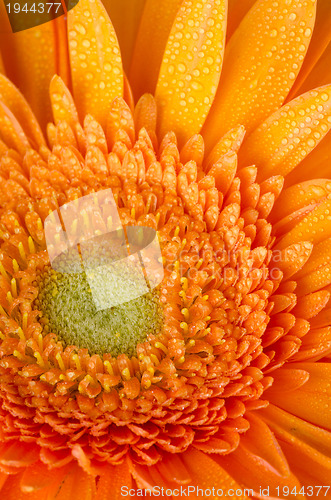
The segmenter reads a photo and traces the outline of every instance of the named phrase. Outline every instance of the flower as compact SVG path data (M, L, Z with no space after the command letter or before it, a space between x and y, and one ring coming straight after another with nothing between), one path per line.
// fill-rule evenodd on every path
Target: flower
M331 76L329 67L331 10L327 0L228 0L154 0L138 1L128 10L123 0L106 3L114 28L100 0L81 0L66 16L27 31L9 34L4 11L1 16L0 137L0 193L1 283L0 294L1 496L6 499L91 499L120 498L132 488L164 487L185 497L189 486L191 499L199 496L196 488L212 488L213 499L227 492L235 498L261 497L300 498L326 492L331 466L330 386L331 320L330 310L331 186L330 174ZM73 277L52 269L46 247L43 221L66 202L111 187L123 225L148 226L159 233L165 276L157 290L92 321L89 291L84 276Z

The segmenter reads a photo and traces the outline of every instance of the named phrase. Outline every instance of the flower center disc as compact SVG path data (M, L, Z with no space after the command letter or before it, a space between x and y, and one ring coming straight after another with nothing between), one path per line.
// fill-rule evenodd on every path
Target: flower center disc
M91 354L100 354L109 353L114 356L124 353L132 357L136 352L136 347L138 343L144 342L149 334L157 334L161 332L162 322L162 315L157 288L137 298L106 309L97 310L88 280L85 272L75 273L62 273L49 268L39 276L39 292L36 302L37 308L41 311L43 316L41 320L46 326L46 331L51 331L57 334L66 344L88 349ZM123 280L120 287L122 297L126 296L125 287L132 287L132 283ZM110 285L106 282L106 278L98 275L98 284L101 289Z

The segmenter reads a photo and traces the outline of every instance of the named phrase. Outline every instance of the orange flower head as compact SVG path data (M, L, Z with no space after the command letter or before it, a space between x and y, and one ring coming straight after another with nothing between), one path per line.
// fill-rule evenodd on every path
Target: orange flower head
M288 487L303 499L307 487L326 483L331 468L330 369L331 337L330 315L331 183L330 177L331 75L325 60L330 51L331 10L324 0L247 0L182 0L138 2L129 14L133 27L122 31L122 2L102 5L99 0L81 0L66 16L23 32L0 35L0 47L8 46L22 59L12 59L4 51L0 87L0 472L3 497L45 500L75 498L95 500L121 496L121 487L186 486L250 489L248 493L236 494L238 499L261 495L259 488L270 487L271 497L285 495ZM70 249L54 267L46 235L47 219L52 225L63 207L110 189L122 227L153 232L161 250L161 259L149 262L152 275L159 261L165 274L156 287L107 308L96 308L88 267L76 269L76 250ZM102 263L113 250L100 228L110 229L111 217L80 211L67 231L91 234L91 216L99 226L89 249L94 260ZM99 271L95 282L101 297L125 297L140 286L137 269L118 265L109 285L108 274ZM115 253L128 245L120 232L113 241ZM316 179L315 164L324 177Z

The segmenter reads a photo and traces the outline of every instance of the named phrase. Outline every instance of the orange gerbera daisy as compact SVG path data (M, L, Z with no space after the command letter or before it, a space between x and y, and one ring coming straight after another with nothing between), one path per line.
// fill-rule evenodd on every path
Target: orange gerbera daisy
M11 34L3 4L0 21L1 73L0 78L0 397L0 496L5 500L98 500L141 497L141 488L157 489L148 498L169 497L252 498L330 498L331 452L331 307L329 302L331 287L331 132L331 6L329 0L139 0L80 1L67 15L26 31ZM110 309L95 313L85 273L71 274L52 269L45 239L44 223L49 214L68 202L111 188L123 226L147 226L158 232L165 277L154 291Z

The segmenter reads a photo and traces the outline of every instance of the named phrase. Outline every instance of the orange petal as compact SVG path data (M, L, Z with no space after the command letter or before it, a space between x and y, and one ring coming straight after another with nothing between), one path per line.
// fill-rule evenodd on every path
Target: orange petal
M210 0L202 3L196 0L184 0L175 19L166 47L155 92L155 96L159 112L159 132L161 137L167 132L171 130L175 132L181 147L192 135L199 132L205 120L216 92L222 66L226 26L226 14L227 2L223 0Z
M133 2L130 0L103 0L103 4L107 11L115 30L120 46L123 64L125 71L127 72L130 66L132 55L139 26L142 14L146 0L136 0Z
M291 312L296 316L306 319L309 319L315 316L325 307L329 300L330 296L330 292L324 290L320 290L322 291L315 292L300 298L299 302Z
M306 241L291 245L284 249L280 251L278 250L274 250L271 263L269 267L274 274L278 268L283 274L283 280L287 279L290 277L303 267L309 258L313 247L310 242Z
M61 78L55 74L50 83L50 96L51 100L54 123L57 124L62 121L65 121L73 128L78 121L78 115L74 101L71 94Z
M238 27L240 23L247 13L257 0L247 0L244 2L241 0L228 0L228 16L227 35L227 39L230 39L233 33Z
M205 171L208 172L211 166L219 160L226 154L237 153L243 141L245 134L245 130L243 126L238 126L228 132L219 140L210 153L207 158L205 162Z
M275 437L269 428L256 414L250 413L246 413L245 418L248 417L250 425L250 429L241 438L240 446L232 453L227 456L214 458L221 465L223 464L225 469L243 486L252 490L249 496L255 496L263 494L260 489L264 490L264 495L273 498L278 497L276 488L288 486L291 490L296 486L299 490L299 483L290 471L285 457ZM304 499L302 495L295 496L290 494L288 498L297 498Z
M20 487L23 492L28 493L38 492L42 489L50 486L54 483L57 484L57 490L65 472L65 468L59 469L49 469L48 466L40 462L37 463L26 468L20 478Z
M191 447L187 451L183 453L181 457L192 479L191 483L191 487L208 488L212 486L217 490L229 491L230 490L240 490L240 482L235 481L228 472L227 472L211 458L204 453ZM248 497L244 494L240 494L235 498L238 500L246 500ZM195 495L193 489L190 497L191 499L199 498L198 495Z
M323 241L322 241L314 246L312 253L309 260L303 268L297 273L296 278L301 278L321 268L330 264L331 262L331 238L329 238Z
M327 178L330 174L331 150L331 133L329 131L317 146L312 150L308 156L306 156L300 164L300 168L296 168L286 176L286 185L290 186L291 185L302 181L309 180L315 177L317 173L319 178Z
M152 131L155 132L156 128L157 110L155 101L154 97L150 94L144 94L139 100L135 108L134 117L137 131L144 127L148 132Z
M269 397L270 401L277 406L289 412L314 424L319 425L327 429L331 429L331 390L330 386L331 368L331 364L325 363L313 363L303 362L301 363L291 363L291 368L307 371L310 375L309 379L303 386L296 390L291 392L284 392L272 393Z
M14 85L4 76L0 74L0 98L6 105L16 118L25 131L26 135L31 139L32 139L36 148L40 147L41 145L45 145L45 140L41 131L39 125L28 104L22 95Z
M292 391L297 389L305 384L309 378L309 374L307 371L298 369L291 368L291 365L287 364L286 367L282 367L272 372L272 376L274 380L272 386L264 393L268 395L273 393L286 392Z
M286 175L298 165L317 145L331 128L331 85L327 85L306 93L290 102L274 113L252 133L243 146L240 157L245 164L255 163L259 168L259 180L277 174Z
M41 491L36 491L28 493L21 490L20 485L20 476L10 475L7 479L3 487L0 492L2 498L6 500L48 500L48 494L47 490Z
M330 223L331 215L331 199L326 198L310 212L307 216L303 218L290 230L285 235L274 247L278 249L283 249L292 244L302 241L309 241L316 244L331 237L331 225Z
M329 195L331 194L331 183L330 179L312 179L289 187L283 190L275 204L274 209L270 215L270 220L274 223L302 209L307 208L306 212L311 210L321 202Z
M5 74L5 70L2 57L1 55L1 51L0 54L0 73Z
M79 466L75 464L70 470L57 489L57 492L55 496L56 500L92 500L95 493L95 478L89 475L82 470Z
M299 350L291 359L291 361L298 362L309 360L310 362L319 360L331 352L331 327L329 326L324 328L312 329L301 339L302 343Z
M29 142L21 126L13 114L7 106L0 100L0 137L7 146L18 151L22 156L30 147Z
M69 47L74 96L81 118L90 113L101 125L105 125L112 100L116 97L123 97L123 73L119 47L114 29L103 6L99 0L92 1L86 0L80 0L76 6L68 12L68 25Z
M296 280L297 282L297 294L301 296L317 291L327 286L331 283L331 273L329 264L322 266L315 270L311 272Z
M290 466L292 463L315 476L323 475L325 478L330 477L331 469L331 433L307 422L271 404L268 407L259 411L259 415L268 425L275 434L290 461Z
M161 64L164 51L171 28L177 12L184 0L167 0L165 3L158 0L146 0L144 9L135 45L130 72L130 81L132 85L134 94L137 100L144 92L154 93Z
M308 47L315 18L316 0L310 0L304 3L293 0L280 0L276 3L271 0L258 0L249 11L230 40L226 48L223 71L218 91L209 116L203 129L203 135L209 148L228 130L238 124L244 125L248 134L264 120L265 118L282 105L298 73Z
M109 465L105 466L104 470L98 482L96 498L99 500L109 500L111 491L111 498L114 500L120 500L123 496L122 487L127 491L131 489L132 485L132 477L129 468L128 464L125 462L120 465L115 466Z
M64 22L63 16L55 21L51 21L31 29L7 35L6 40L7 45L5 63L8 76L13 82L22 92L28 101L40 124L45 127L47 122L51 120L50 104L48 90L50 81L55 73L60 73L59 53L63 43L64 34L59 31Z
M320 64L322 58L325 62L330 61L331 39L331 13L329 0L318 0L317 5L316 21L311 41L304 61L301 70L289 96L289 100L293 98L297 95L324 84L331 83L330 63L324 66L323 72Z

